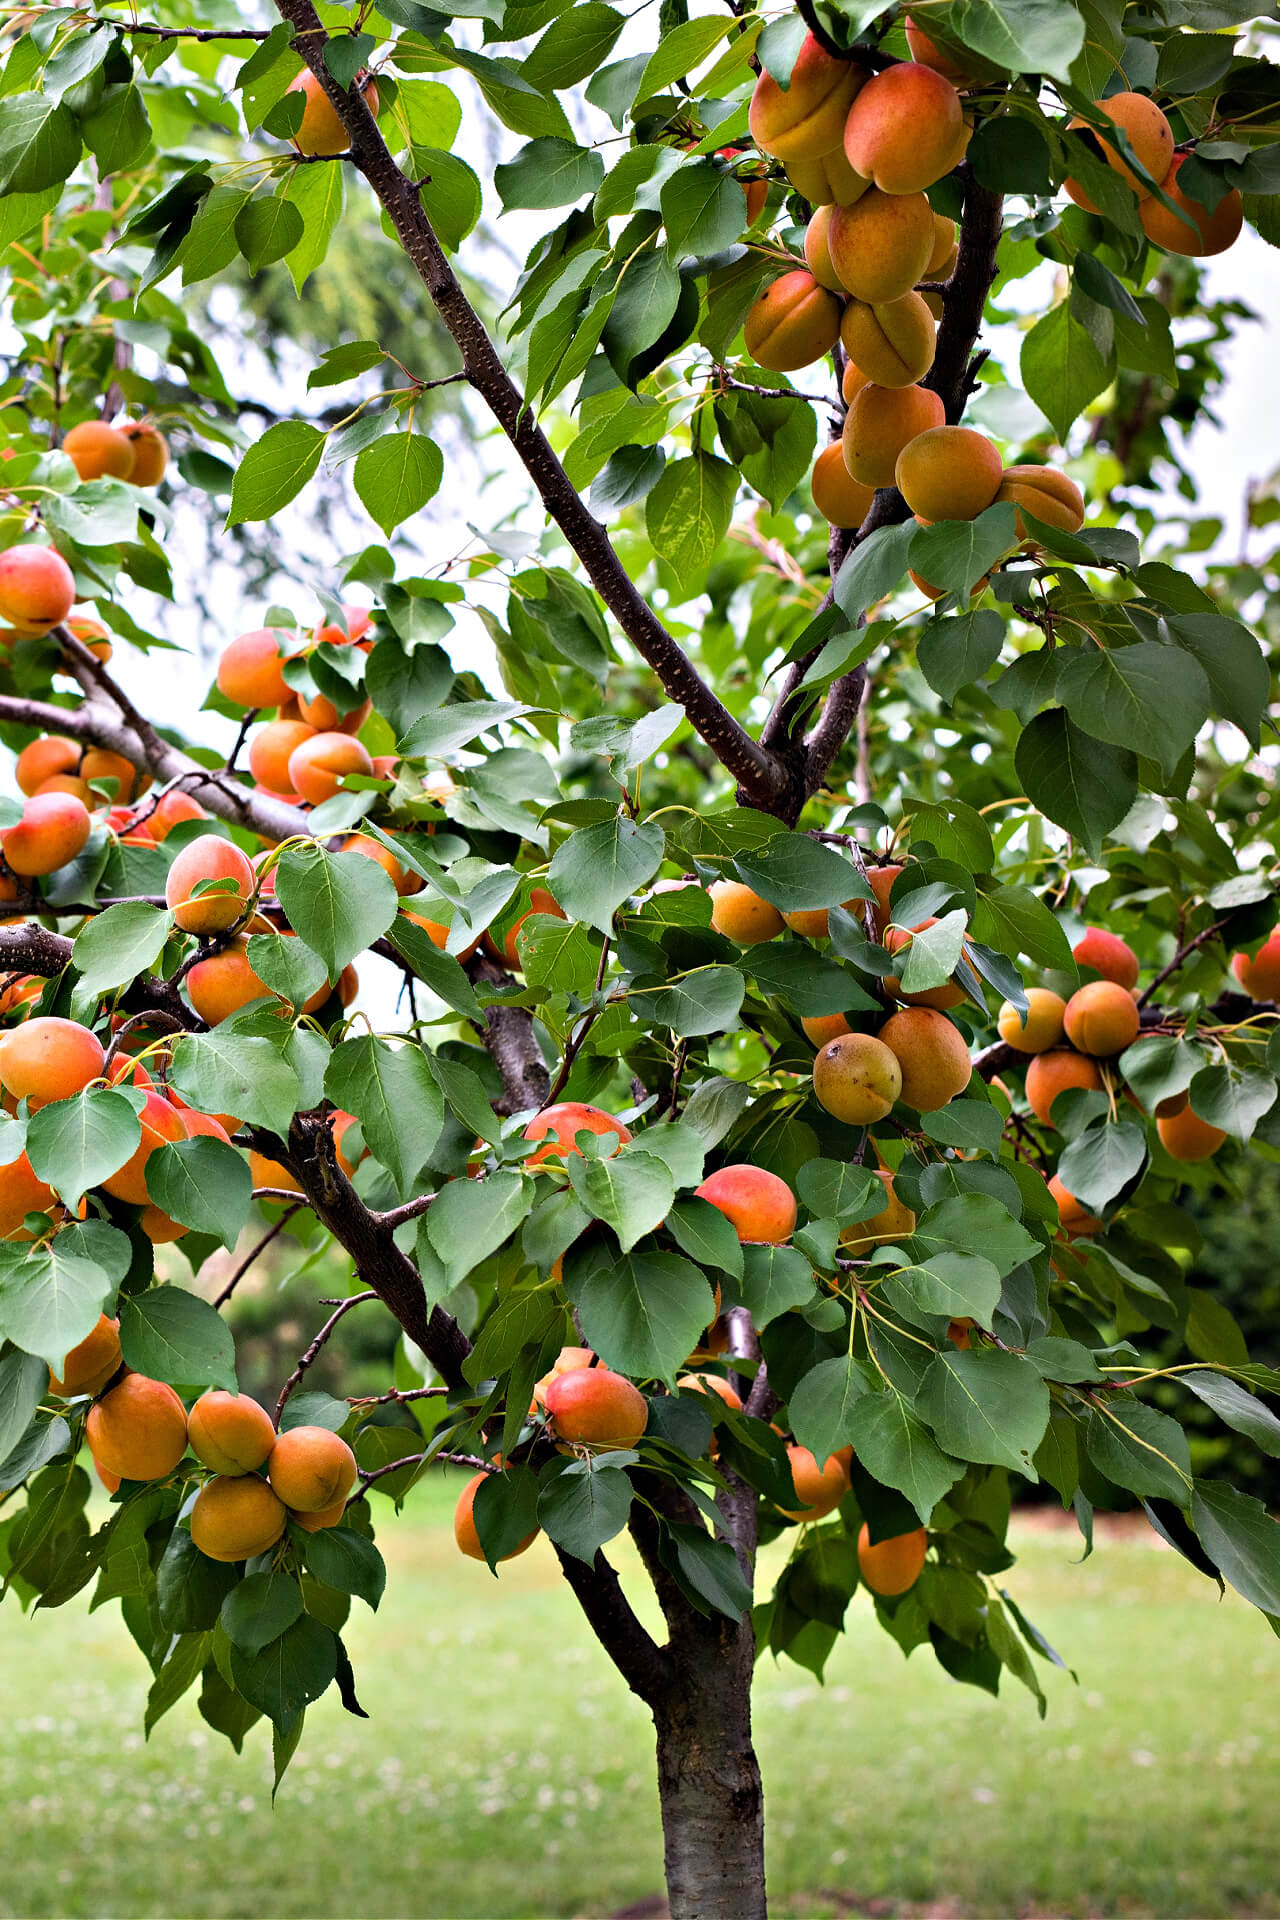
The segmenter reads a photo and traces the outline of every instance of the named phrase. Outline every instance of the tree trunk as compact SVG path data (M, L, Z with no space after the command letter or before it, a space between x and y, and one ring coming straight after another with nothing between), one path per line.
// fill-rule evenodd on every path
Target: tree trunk
M674 1683L655 1712L658 1777L664 1837L665 1869L672 1920L766 1920L763 1845L763 1799L761 1777L751 1737L750 1696L755 1642L749 1618L737 1627L719 1615L711 1620L693 1617L669 1648L677 1669Z

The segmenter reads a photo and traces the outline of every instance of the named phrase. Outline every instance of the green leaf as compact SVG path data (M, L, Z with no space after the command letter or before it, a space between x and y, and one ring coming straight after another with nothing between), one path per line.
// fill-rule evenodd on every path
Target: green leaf
M259 1571L239 1580L225 1597L219 1615L222 1627L235 1650L252 1659L290 1628L303 1614L303 1601L300 1583L294 1575L282 1572Z
M988 610L931 619L921 633L917 646L917 663L925 679L942 700L951 704L962 687L980 680L997 660L1003 646L1005 627L999 614ZM938 584L933 574L926 577Z
M282 192L284 199L296 208L303 223L301 236L286 254L286 261L296 293L300 296L308 278L323 262L345 206L345 171L341 164L295 165L286 179ZM190 241L183 254L185 264Z
M528 1467L521 1465L485 1475L476 1491L471 1511L477 1534L491 1572L496 1574L499 1559L513 1554L537 1527L538 1479Z
M209 1303L183 1288L165 1283L124 1299L120 1308L120 1340L125 1363L138 1372L179 1388L214 1386L237 1390L234 1342L229 1328Z
M709 158L689 159L663 183L660 193L660 207L667 232L669 253L676 260L683 255L710 256L734 244L744 226L743 190L735 178Z
M1059 696L1074 722L1095 738L1120 749L1138 742L1170 774L1210 713L1209 683L1197 661L1187 654L1150 641L1130 646L1095 648L1077 653L1060 667Z
M916 529L909 548L910 566L932 585L967 602L971 589L989 572L993 565L1017 544L1017 510L1011 503L1003 502L990 507L970 521L942 521L931 526Z
M660 1226L674 1198L675 1186L669 1167L659 1158L633 1147L608 1158L588 1159L576 1154L566 1162L572 1189L587 1212L612 1227L624 1252L629 1252L639 1239Z
M416 975L448 1005L468 1019L483 1022L484 1014L473 988L457 959L435 947L426 931L399 914L388 930L388 940L407 959Z
M959 1459L1008 1466L1034 1482L1037 1477L1032 1458L1049 1422L1050 1403L1049 1390L1034 1367L1019 1355L990 1348L938 1352L925 1373L916 1402L918 1412L931 1425L941 1449Z
M595 74L607 57L622 30L625 16L600 0L581 0L554 20L519 68L523 78L538 88L556 90L575 85Z
M324 961L300 937L271 932L249 936L247 957L254 972L266 987L289 1002L296 1010L326 983L328 975Z
M1192 1487L1189 1447L1186 1434L1176 1420L1135 1399L1108 1394L1103 1406L1090 1412L1085 1431L1086 1448L1092 1462L1112 1483L1143 1498L1167 1498L1180 1507L1186 1507Z
M204 1112L226 1113L286 1136L301 1096L300 1078L275 1041L257 1034L247 1034L219 1028L205 1034L183 1035L175 1042L171 1075L174 1087L189 1103Z
M500 1170L480 1180L455 1179L441 1189L425 1217L425 1232L429 1243L444 1265L452 1286L511 1237L530 1210L537 1195L535 1181L512 1170Z
M302 212L294 202L276 193L254 197L242 208L235 221L235 236L252 275L284 258L304 238L304 222Z
M733 863L739 878L783 913L845 905L854 899L871 898L870 889L850 860L806 834L781 832L761 847L739 853Z
M607 1462L587 1461L573 1463L561 1470L540 1487L537 1506L537 1519L553 1543L576 1558L590 1564L601 1546L621 1532L627 1522L633 1497L631 1482L623 1470Z
M1201 1067L1190 1083L1191 1109L1203 1120L1222 1129L1239 1141L1248 1141L1262 1117L1276 1103L1277 1080L1270 1074L1255 1068L1242 1069L1228 1063Z
M641 1249L618 1260L591 1264L567 1262L565 1287L571 1301L577 1309L584 1338L609 1367L636 1378L657 1377L671 1385L713 1314L708 1281L700 1269L674 1254Z
M655 875L664 858L665 842L662 828L654 822L636 823L622 814L572 834L557 851L548 870L548 886L570 919L583 921L609 934L616 909Z
M730 29L734 22L709 17L684 21L663 35L661 45L648 61L634 96L640 102L668 88L672 82L686 76L700 66Z
M1214 1410L1225 1423L1246 1436L1263 1452L1272 1457L1280 1457L1280 1421L1266 1404L1229 1376L1211 1371L1192 1371L1179 1376L1180 1382ZM0 1442L0 1459L5 1452Z
M794 1307L805 1305L813 1299L816 1289L813 1267L807 1257L794 1247L760 1244L744 1245L744 1274L737 1290L757 1329L762 1330L783 1313Z
M137 1114L127 1097L119 1091L97 1088L40 1108L28 1121L26 1148L34 1172L55 1189L69 1207L76 1209L82 1196L122 1166L139 1145L141 1130Z
M1138 1174L1148 1156L1144 1129L1129 1120L1117 1123L1089 1127L1066 1147L1060 1159L1058 1172L1069 1193L1091 1210L1101 1210Z
M79 163L81 151L81 132L70 110L42 93L14 93L5 98L3 115L0 119L0 193L34 194L65 181Z
M336 980L345 966L390 928L400 906L394 885L380 864L357 853L332 852L313 842L287 848L276 867L276 887L280 903L296 933L324 960L331 979Z
M1015 751L1015 769L1022 788L1038 811L1083 841L1088 851L1096 857L1106 833L1124 818L1138 796L1137 757L1128 746L1108 746L1077 726L1062 708L1054 708L1033 718L1019 737Z
M334 1050L325 1073L324 1091L337 1106L355 1114L370 1151L389 1172L401 1198L408 1198L420 1171L438 1141L444 1124L444 1100L421 1047L413 1042L391 1044L368 1034L343 1040Z
M890 1307L914 1318L911 1310L928 1315L945 1315L948 1319L971 1317L982 1327L989 1328L1001 1295L1001 1278L995 1265L978 1254L943 1251L916 1265L908 1266L886 1278L879 1287Z
M749 1612L752 1602L752 1590L728 1541L712 1538L701 1529L678 1522L668 1522L664 1531L674 1545L679 1576L686 1590L690 1589L714 1610L737 1622Z
M648 536L660 558L671 568L683 587L706 566L729 528L739 482L736 470L718 457L699 452L688 458L670 462L646 499L645 522Z
M135 83L107 86L95 110L80 120L80 132L86 146L94 156L100 178L134 168L151 143L152 129L142 93Z
M124 901L93 916L75 938L71 961L81 977L81 984L86 994L94 997L132 981L156 965L172 927L171 914L141 901Z
M325 1585L363 1600L375 1612L385 1589L386 1573L384 1561L373 1541L348 1526L318 1530L308 1538L306 1550L307 1566L311 1573Z
M436 444L421 434L406 432L385 435L359 453L353 471L355 489L365 509L388 537L398 525L420 511L437 492L443 477L443 458Z
M467 745L480 735L528 712L529 708L521 702L478 700L453 703L425 716L416 722L400 745L405 758L447 757L457 749Z
M732 1032L737 1025L746 983L740 970L727 966L707 966L695 970L661 989L633 989L630 999L633 1009L654 1025L664 1027L683 1038Z
M665 1226L685 1254L704 1268L726 1273L740 1280L743 1272L743 1249L735 1228L720 1209L694 1195L675 1202L667 1216Z
M217 1625L224 1600L237 1583L237 1568L232 1564L215 1562L201 1553L184 1527L174 1527L155 1573L155 1595L160 1624L171 1634L211 1631Z
M833 600L853 626L872 605L896 588L908 570L910 550L918 529L912 521L904 524L879 528L857 545L842 564L833 584Z
M68 1353L90 1333L103 1309L111 1302L132 1261L127 1236L97 1220L68 1225L44 1244L0 1243L0 1334L25 1352L36 1354L59 1374Z
M1261 739L1261 723L1267 708L1270 681L1268 666L1255 636L1241 622L1213 613L1194 613L1168 619L1167 629L1178 645L1196 657L1206 677L1215 711L1238 726L1256 752Z
M879 1482L903 1494L914 1508L922 1524L927 1526L934 1508L964 1471L962 1464L946 1457L901 1394L891 1389L862 1396L852 1410L847 1437L863 1467Z
M852 1441L855 1408L864 1397L875 1397L861 1368L850 1352L821 1362L805 1373L791 1394L788 1407L790 1426L797 1442L811 1451L821 1469L830 1455Z
M1019 360L1024 389L1050 422L1060 440L1065 442L1070 427L1083 409L1107 387L1114 375L1114 355L1104 358L1091 334L1074 313L1069 302L1063 301L1038 320L1024 338Z
M1014 958L1024 955L1038 965L1072 971L1074 967L1070 943L1059 922L1044 902L1026 888L1014 886L1001 886L978 895L972 922L972 932L976 939Z
M147 1190L151 1201L167 1215L199 1233L212 1235L231 1251L246 1222L252 1202L252 1180L246 1159L233 1147L215 1137L200 1137L163 1144L147 1158Z
M12 1350L0 1357L0 1462L7 1461L29 1426L37 1409L49 1386L47 1366L38 1356L18 1350Z
M545 137L528 142L511 160L494 168L494 183L506 210L552 208L572 203L596 192L604 180L604 166L600 154L558 137Z
M306 1613L256 1654L246 1654L233 1646L230 1658L232 1676L239 1692L269 1717L283 1738L288 1736L307 1704L322 1695L337 1675L338 1640L333 1630Z
M239 254L236 226L238 216L250 199L249 190L220 183L202 200L177 256L182 268L183 286L191 285L223 271ZM322 167L299 167L295 172L302 177L341 171Z
M976 1255L993 1264L1002 1277L1041 1251L1041 1243L1028 1233L997 1199L987 1193L965 1193L941 1201L927 1210L918 1221L915 1238L921 1243L930 1243L943 1252L956 1250Z
M290 502L316 472L325 443L325 434L304 421L284 421L271 426L245 454L236 471L226 525L230 527L243 522L266 520Z
M1068 80L1070 68L1084 44L1084 22L1076 8L1062 5L1059 0L959 0L947 13L946 27L968 47L1011 73L1044 73L1058 80Z
M413 145L412 162L418 179L426 181L419 193L421 205L446 250L456 251L475 226L482 209L482 192L478 178L472 168L455 154L440 149Z
M513 65L453 45L451 49L452 59L476 79L487 103L503 124L514 132L526 137L549 135L572 139L572 131L563 109L556 100L530 84Z
M1267 1511L1261 1501L1221 1482L1196 1480L1190 1506L1193 1525L1206 1551L1226 1580L1247 1599L1270 1615L1280 1614L1280 1525Z

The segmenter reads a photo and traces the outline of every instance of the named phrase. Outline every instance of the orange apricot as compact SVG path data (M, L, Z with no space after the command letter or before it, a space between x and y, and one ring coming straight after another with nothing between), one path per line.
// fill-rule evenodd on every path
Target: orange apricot
M279 706L292 700L292 691L283 677L284 658L278 643L286 637L279 629L258 629L244 633L231 642L221 654L216 677L217 686L227 699L238 705L254 709Z
M1174 137L1168 118L1150 97L1123 90L1094 103L1098 113L1127 136L1132 151L1153 182L1164 182L1174 161ZM1118 147L1079 115L1070 120L1068 131L1086 129L1088 141L1142 201L1151 194L1152 188L1122 159ZM1064 184L1069 197L1085 210L1096 214L1100 210L1078 182L1069 177Z
M874 488L851 475L841 441L836 441L824 448L816 458L811 475L811 489L815 506L831 526L854 530L861 526L869 511L874 497ZM804 931L803 927L797 928L794 923L801 915L785 915L793 930ZM815 923L820 916L825 924L825 909L806 916Z
M828 153L811 159L797 159L787 163L785 171L794 190L815 207L831 204L850 205L866 192L871 183L849 166L842 145Z
M773 371L790 372L810 365L831 351L839 335L841 305L837 296L821 285L810 271L797 268L774 281L754 302L744 320L744 335L747 352L758 365Z
M422 877L404 866L387 846L367 835L355 834L343 841L342 851L357 853L378 863L392 880L398 894L403 896L417 893L425 885Z
M225 930L242 917L254 888L254 872L245 855L230 841L212 833L195 839L177 855L166 877L166 901L180 929L201 936ZM232 883L198 894L195 890L204 883Z
M57 1215L59 1211L57 1196L52 1188L36 1176L27 1155L24 1151L16 1160L0 1167L0 1240L29 1242L34 1236L23 1224L27 1214Z
M1235 977L1245 992L1255 1001L1270 1002L1280 998L1280 929L1276 929L1252 956L1243 951L1234 953L1231 964Z
M277 1439L275 1427L266 1411L250 1396L212 1388L201 1395L189 1412L188 1429L191 1448L202 1464L221 1476L236 1476L258 1471L266 1462Z
M72 794L53 791L38 794L27 799L19 823L0 834L0 851L12 873L26 877L39 877L55 871L75 859L87 843L92 825L89 812L82 799Z
M708 890L712 903L711 925L714 930L742 946L772 939L783 930L785 922L780 911L743 883L726 879L713 882Z
M84 753L80 767L80 774L84 781L114 782L114 799L120 803L128 803L147 782L139 782L138 769L123 756L101 748L89 747Z
M145 824L156 842L162 842L175 827L183 822L208 818L207 811L190 795L180 790L172 790L160 796Z
M237 1562L268 1551L283 1535L287 1519L285 1506L265 1480L254 1474L216 1476L202 1487L192 1507L189 1520L192 1543L208 1558L223 1563Z
M137 1206L148 1206L151 1198L146 1186L146 1167L151 1154L164 1144L183 1140L188 1137L181 1113L165 1097L147 1092L139 1118L141 1133L139 1144L127 1161L101 1183L107 1192L116 1198Z
M883 1597L892 1597L905 1592L916 1582L925 1563L928 1543L926 1530L922 1528L875 1543L871 1543L869 1527L864 1523L859 1534L857 1548L860 1571L864 1582L871 1591Z
M844 1123L861 1127L884 1118L903 1093L902 1071L895 1053L881 1040L866 1033L851 1033L831 1039L822 1046L813 1063L814 1094L825 1110Z
M197 962L186 975L183 984L188 1000L195 1011L210 1027L219 1024L253 1001L268 995L270 991L256 974L248 958L246 940L242 936L208 958Z
M972 1065L964 1035L939 1011L924 1007L905 1007L891 1016L880 1029L879 1037L895 1056L901 1071L903 1102L919 1112L935 1111L965 1091L971 1077Z
M1225 1131L1200 1118L1188 1104L1176 1113L1157 1119L1157 1132L1161 1143L1171 1158L1184 1163L1196 1163L1209 1158L1218 1151L1228 1137Z
M601 1137L616 1136L617 1143L612 1152L633 1139L630 1130L620 1121L602 1109L585 1103L570 1101L553 1104L537 1113L525 1127L523 1137L529 1141L546 1141L544 1145L528 1157L525 1164L529 1169L549 1161L558 1161L581 1151L576 1142L576 1135L584 1131Z
M345 1517L347 1502L345 1497L335 1502L331 1507L312 1513L307 1513L288 1508L288 1516L291 1521L309 1533L326 1530L340 1525Z
M47 781L57 776L75 773L80 763L82 748L79 742L66 736L46 735L31 742L18 753L14 771L16 782L23 795L34 796Z
M876 916L878 926L883 928L890 922L890 897L894 883L903 870L901 864L887 863L879 866L868 868L866 877L875 897L877 911Z
M248 1156L250 1171L254 1189L269 1188L280 1189L301 1195L303 1189L296 1177L284 1163L271 1159L251 1148Z
M531 1415L538 1410L545 1410L545 1393L552 1380L562 1373L576 1370L591 1365L595 1358L593 1350L588 1347L563 1347L549 1371L535 1383L530 1411Z
M328 731L315 734L295 748L289 757L288 773L291 786L303 799L313 805L322 804L339 792L343 777L349 774L372 775L372 761L366 749L358 739L339 731Z
M1025 509L1044 524L1068 533L1075 533L1083 525L1085 514L1084 498L1076 483L1056 469L1047 466L1017 465L1005 469L996 496L996 502L1011 502L1017 507L1016 525L1019 538L1027 538L1027 531L1020 509Z
M55 794L70 795L76 798L88 809L93 809L100 803L86 780L77 775L55 775L44 781L37 791L39 795Z
M119 1369L122 1359L119 1335L119 1320L100 1313L97 1323L87 1336L66 1354L59 1376L50 1370L49 1391L60 1398L99 1394Z
M993 503L1001 482L1003 470L997 448L986 436L966 427L945 425L928 429L910 442L898 457L895 482L912 511L926 522L973 519Z
M896 1193L891 1170L880 1168L877 1173L885 1188L885 1202L878 1213L848 1226L839 1235L840 1244L848 1254L858 1257L874 1246L896 1243L915 1232L916 1214Z
M784 1180L769 1171L746 1164L735 1164L718 1169L696 1188L695 1195L717 1208L732 1224L740 1241L749 1244L780 1244L788 1240L796 1225L797 1205L791 1189Z
M951 980L933 988L912 992L903 992L898 975L888 975L883 980L884 990L907 1005L930 1007L942 1012L962 1003L966 997L964 990ZM891 954L909 949L915 934L937 924L936 916L929 916L912 930L890 925L883 937L883 946Z
M32 544L26 544L9 549L0 555L0 619L20 635L31 637L48 632L69 614L75 598L74 576L66 561L53 548Z
M302 92L305 103L301 122L291 138L297 150L303 154L330 156L346 152L350 146L350 137L347 130L318 77L307 67L290 84L288 92ZM369 80L362 88L366 104L376 119L380 109L377 85ZM361 86L358 75L356 85Z
M1153 196L1142 201L1139 210L1141 223L1148 238L1164 251L1188 257L1202 258L1218 254L1228 249L1238 237L1243 225L1243 199L1238 189L1231 189L1212 212L1181 190L1177 183L1177 176L1187 155L1177 155L1160 185L1180 211L1174 214Z
M950 172L961 160L971 135L953 82L929 66L913 63L898 63L882 69L857 93L843 129L846 159L857 172L872 179L880 191L899 196L924 191Z
M927 280L940 280L949 278L958 254L957 230L954 221L947 216L934 213L934 249L925 267L923 278Z
M875 305L897 300L912 290L923 275L934 245L933 215L924 193L891 195L872 187L851 205L835 207L826 236L831 262L845 290L857 299Z
M894 389L870 382L859 391L846 415L842 435L843 458L853 478L872 488L894 486L898 457L914 438L945 420L945 410L940 396L918 385Z
M838 294L844 290L831 261L828 244L828 230L832 207L824 204L816 209L805 230L804 245L805 259L810 271L821 287Z
M801 1018L801 1027L809 1041L816 1048L821 1048L830 1040L850 1034L852 1030L845 1015L838 1013L827 1015Z
M521 928L529 918L538 913L563 920L567 917L554 897L545 887L533 887L530 892L528 910L519 916L495 948L505 964L512 970L521 970L522 965L517 940Z
M171 1386L135 1372L129 1372L89 1409L85 1438L97 1466L125 1481L146 1481L166 1478L176 1467L187 1449L187 1416L182 1401Z
M1079 988L1067 1002L1064 1017L1065 1032L1069 1043L1081 1053L1097 1056L1110 1056L1121 1052L1136 1040L1140 1027L1139 1011L1130 991L1111 981L1099 980Z
M1061 1093L1073 1089L1088 1091L1101 1090L1103 1083L1100 1071L1092 1058L1063 1049L1053 1049L1035 1054L1026 1069L1026 1095L1028 1103L1036 1117L1042 1124L1051 1125L1053 1104Z
M749 128L759 149L787 163L816 159L840 147L849 107L868 79L865 69L853 62L831 55L810 32L804 39L785 90L766 70L759 73L749 107Z
M121 423L118 430L130 445L133 453L133 466L127 477L132 485L143 488L153 488L159 485L166 471L169 458L168 441L152 423L143 421Z
M908 14L904 22L907 41L912 59L920 65L929 67L951 80L958 88L973 84L974 76L968 66L960 64L960 59L970 59L969 55L956 56L944 49Z
M1068 1236L1091 1236L1103 1230L1103 1221L1091 1213L1066 1187L1056 1173L1048 1180L1048 1187L1057 1207L1061 1227Z
M105 1054L97 1035L77 1022L54 1016L36 1016L0 1036L0 1083L17 1100L26 1099L32 1111L51 1103L74 1097L102 1074Z
M1018 1052L1036 1055L1059 1045L1063 1038L1066 1003L1060 995L1047 989L1034 987L1026 990L1027 1008L1025 1015L1010 1001L1003 1002L997 1017L997 1028L1002 1040Z
M1139 976L1139 959L1130 946L1119 937L1103 929L1090 926L1072 949L1073 957L1079 967L1093 972L1126 988L1134 988Z
M103 477L126 479L131 477L135 463L134 451L129 439L105 420L83 422L71 428L63 439L62 450L73 462L80 480L87 481Z
M314 697L298 696L298 709L300 718L317 732L358 733L372 711L371 702L366 699L344 713L325 695L317 693Z
M676 1387L708 1395L715 1395L731 1410L741 1412L743 1404L740 1395L722 1376L708 1373L690 1373L679 1376Z
M94 656L105 664L112 658L113 650L107 629L102 622L91 616L82 615L69 617L63 623L74 637L80 640Z
M631 1382L601 1365L562 1372L549 1383L545 1393L545 1403L557 1436L570 1444L592 1445L608 1451L629 1447L646 1432L649 1403Z
M315 1426L297 1426L280 1433L266 1463L271 1486L287 1507L306 1513L326 1510L349 1493L357 1477L356 1458L347 1443L331 1430Z
M839 1454L831 1454L820 1470L813 1452L793 1442L787 1446L787 1457L798 1505L793 1509L780 1508L786 1517L799 1522L807 1522L822 1518L836 1508L848 1492L851 1484L848 1466Z
M274 793L285 793L291 791L289 760L295 749L316 737L315 730L299 719L279 719L266 723L250 737L248 756L250 770L259 785Z
M456 1503L453 1522L455 1541L459 1549L465 1556L482 1562L486 1559L475 1525L473 1510L475 1499L480 1486L488 1476L480 1471L463 1488ZM537 1536L538 1531L536 1527L506 1554L498 1556L500 1561L513 1558L527 1550Z
M840 337L848 357L868 379L883 388L909 388L929 371L934 359L936 344L936 323L922 296L912 290L893 300L872 304L856 299L849 301L842 316ZM942 410L938 423L946 418Z

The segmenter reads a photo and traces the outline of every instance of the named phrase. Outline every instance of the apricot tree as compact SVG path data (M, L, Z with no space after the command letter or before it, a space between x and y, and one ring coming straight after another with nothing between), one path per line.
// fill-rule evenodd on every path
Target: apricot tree
M1043 1481L1078 1518L1137 1503L1170 1546L1280 1623L1280 1529L1252 1495L1198 1471L1201 1409L1278 1455L1280 1375L1252 1362L1228 1309L1185 1277L1195 1231L1179 1194L1228 1190L1241 1156L1280 1148L1270 674L1271 563L1185 565L1206 540L1138 497L1212 391L1213 349L1178 321L1215 313L1199 261L1252 232L1275 243L1280 84L1264 28L1235 31L1230 8L1031 0L816 0L794 12L516 0L350 7L170 0L145 21L103 4L11 11L0 88L0 240L13 338L0 418L0 733L17 754L14 796L0 799L0 1563L21 1605L114 1600L152 1671L147 1727L188 1691L235 1746L265 1717L280 1776L326 1690L360 1711L341 1632L353 1598L376 1608L385 1578L373 1521L444 1461L471 1469L454 1521L459 1549L493 1569L545 1533L590 1627L653 1717L672 1914L746 1920L764 1913L763 1805L749 1722L752 1663L764 1651L821 1673L851 1606L989 1692L1057 1657L1005 1587L1012 1488ZM369 338L334 338L306 385L342 403L252 430L193 313L194 288L284 265L303 299L349 206L372 205L422 287L418 331L452 343L474 454L525 487L525 509L454 556L438 537L462 490L422 422L433 381ZM382 533L222 644L210 705L239 726L225 756L180 715L148 712L137 665L184 564L174 513L208 499L236 529L303 501L323 462ZM239 1395L226 1301L279 1234L342 1247L353 1272L268 1411ZM345 1314L389 1310L404 1335L388 1391L350 1404L308 1389L307 1371ZM474 230L501 210L536 235L495 327L480 316L501 260ZM363 955L399 971L399 1008L356 998ZM501 689L473 671L462 616L489 633ZM645 1579L665 1626L651 1634L625 1588ZM507 156L480 178L476 119ZM205 1264L247 1241L219 1292ZM629 1531L625 1586L605 1548Z

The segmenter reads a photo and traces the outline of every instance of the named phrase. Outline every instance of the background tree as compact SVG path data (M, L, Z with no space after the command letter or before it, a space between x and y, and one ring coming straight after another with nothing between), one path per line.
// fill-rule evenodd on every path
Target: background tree
M96 1581L152 1664L148 1725L197 1681L205 1719L237 1743L265 1715L282 1773L322 1692L359 1711L341 1632L353 1596L375 1607L384 1583L372 1512L442 1460L474 1467L455 1520L460 1548L495 1567L544 1529L590 1626L653 1715L672 1913L763 1914L763 1805L750 1728L751 1665L763 1648L820 1672L859 1586L890 1637L989 1691L1056 1657L1004 1587L1011 1476L1050 1486L1089 1537L1094 1507L1133 1503L1199 1569L1280 1617L1280 1532L1254 1494L1191 1469L1204 1415L1276 1456L1275 1388L1196 1254L1182 1196L1275 1157L1280 1127L1269 659L1270 569L1250 555L1200 581L1139 543L1114 475L1144 483L1213 388L1213 353L1177 351L1171 318L1204 310L1194 261L1274 224L1276 73L1258 41L1186 7L884 6L835 0L782 17L670 7L630 23L606 4L331 7L281 0L270 17L174 3L149 21L24 8L2 74L0 209L13 329L0 606L8 622L0 710L22 797L0 802L5 1119L0 1138L0 1551L17 1598L54 1607ZM111 647L149 643L136 609L171 592L172 514L195 488L229 500L228 528L262 526L337 466L386 541L466 472L472 453L426 431L440 380L488 411L545 512L546 528L422 571L379 542L344 560L305 626L281 609L224 649L215 699L244 722L229 758L187 747L112 671ZM285 263L298 289L377 214L420 309L320 351L307 386L338 404L285 410L239 455L240 407L181 289ZM297 1231L338 1242L355 1270L265 1411L237 1387L235 1344L216 1303L156 1271L155 1247L174 1244L196 1275L260 1209L259 1248ZM381 1302L402 1332L389 1393L340 1402L308 1378L336 1326ZM492 196L542 228L493 328L451 263ZM463 607L488 626L508 698L456 667L449 645ZM355 961L375 952L407 982L400 1016L353 1008ZM603 1548L630 1529L666 1635L645 1629ZM1035 424L983 340L984 323L1031 307L1018 369ZM1086 409L1100 494L1091 517L1062 456ZM754 1592L758 1544L795 1540L773 1594ZM471 77L488 121L477 142L443 73ZM84 1440L113 1503L90 1518ZM476 175L501 126L510 157Z

